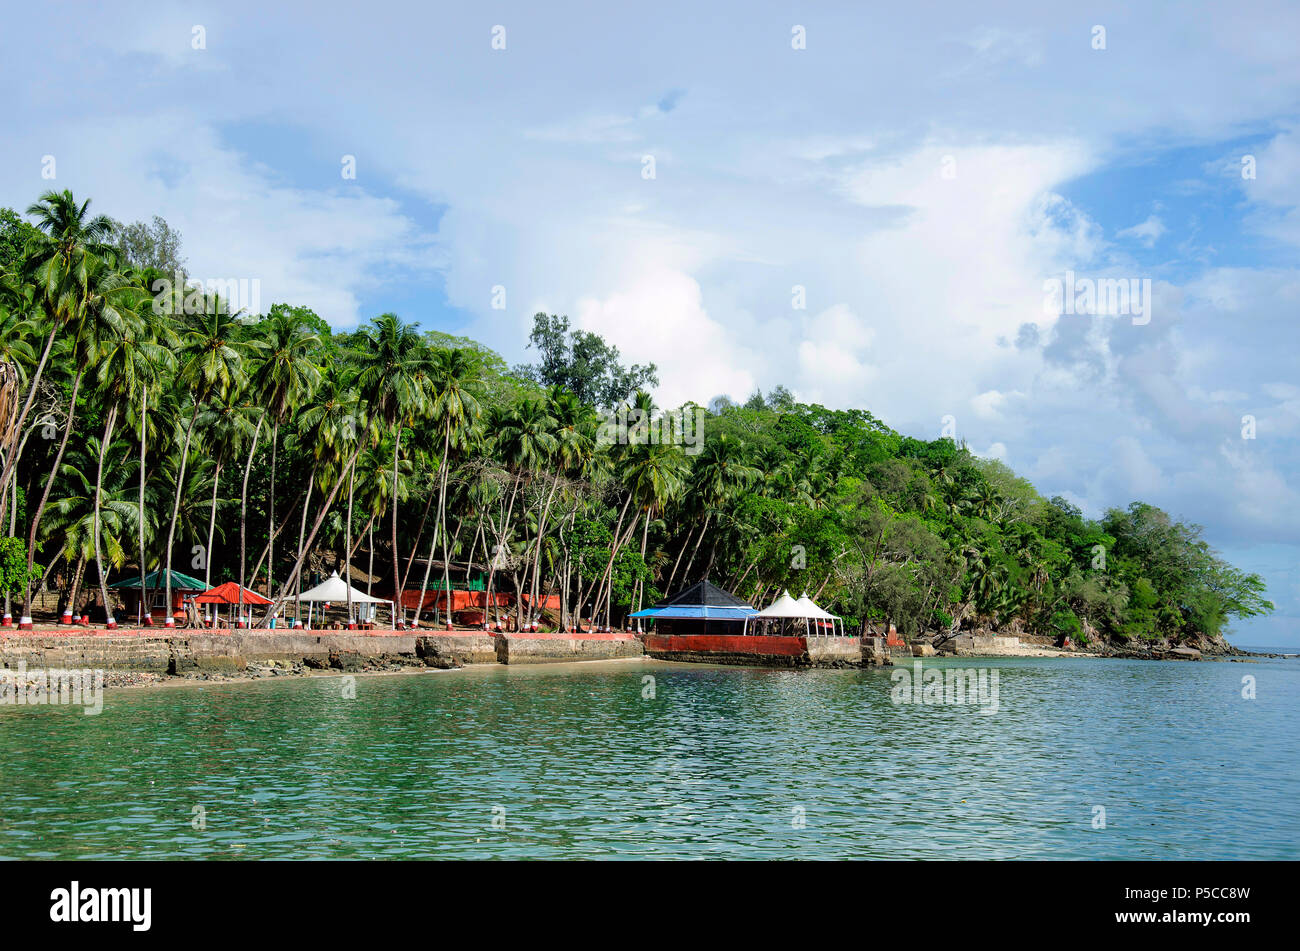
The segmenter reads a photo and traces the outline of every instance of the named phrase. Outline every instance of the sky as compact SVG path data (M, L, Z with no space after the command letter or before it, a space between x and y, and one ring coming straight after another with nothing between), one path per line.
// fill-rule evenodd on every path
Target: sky
M249 3L30 4L9 9L0 43L0 77L8 94L0 153L0 205L23 209L50 187L67 188L125 222L160 215L181 232L188 269L197 278L258 280L262 301L307 305L339 329L385 313L478 340L522 363L534 312L557 313L617 344L628 361L657 363L661 406L786 386L803 401L867 409L900 432L926 439L950 433L1095 516L1139 498L1205 527L1205 538L1235 564L1265 576L1276 615L1235 624L1235 643L1300 647L1300 269L1300 55L1300 5L1164 3L723 3L585 4Z

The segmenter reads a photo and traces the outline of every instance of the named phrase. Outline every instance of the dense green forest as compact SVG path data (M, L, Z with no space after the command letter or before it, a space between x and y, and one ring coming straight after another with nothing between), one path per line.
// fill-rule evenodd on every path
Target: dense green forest
M1091 521L1063 498L1043 499L1025 479L947 439L924 441L901 435L867 412L800 404L782 387L738 405L720 397L706 407L669 408L703 420L702 440L609 439L609 413L656 421L664 414L645 392L658 383L654 366L624 366L620 352L561 317L537 314L531 341L536 363L514 368L475 341L424 331L389 313L342 333L305 307L277 303L262 314L231 313L221 297L185 287L180 238L163 220L125 225L94 214L68 192L50 192L21 214L0 209L0 516L6 519L0 573L7 604L29 605L33 588L60 582L64 600L106 599L111 581L162 566L186 571L212 583L234 580L288 600L303 583L337 567L383 591L447 585L464 562L485 566L490 591L560 596L566 626L577 612L619 626L628 613L705 576L759 605L785 589L807 593L855 626L894 624L907 635L1016 624L1031 632L1116 641L1214 637L1230 619L1271 611L1261 579L1225 564L1192 526L1140 501Z

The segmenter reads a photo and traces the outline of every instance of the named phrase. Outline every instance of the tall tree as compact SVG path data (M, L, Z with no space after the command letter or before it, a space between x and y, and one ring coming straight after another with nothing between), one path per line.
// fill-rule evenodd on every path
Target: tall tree
M429 353L423 339L413 326L388 313L374 319L363 334L367 350L358 380L358 386L366 403L379 422L393 430L391 552L395 601L398 605L399 620L405 619L400 590L401 578L398 561L398 462L404 429L417 417L426 414L429 406L428 393Z
M169 525L165 554L164 594L167 626L171 626L173 614L171 584L173 549L178 516L185 484L185 474L196 421L202 404L212 398L225 399L244 382L242 370L242 351L247 347L236 340L236 320L222 307L212 307L208 313L186 313L182 326L180 357L180 380L188 389L193 405L185 430L176 480L174 502Z

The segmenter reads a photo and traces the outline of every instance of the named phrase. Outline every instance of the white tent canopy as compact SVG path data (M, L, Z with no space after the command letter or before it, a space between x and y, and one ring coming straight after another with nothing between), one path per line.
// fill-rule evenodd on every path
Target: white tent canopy
M746 619L744 630L747 635L752 621L761 628L767 626L762 623L762 619L775 619L782 620L793 619L802 620L805 635L816 633L809 621L816 622L817 629L829 626L832 632L836 632L836 622L840 622L838 634L843 635L843 624L840 618L827 612L816 605L805 593L797 600L792 599L788 591L783 591L780 597L767 608L750 618Z
M305 602L320 602L343 603L347 602L349 587L335 571L321 584L307 591L302 592L299 599ZM353 603L388 603L386 599L374 597L351 587L351 599Z
M788 591L783 591L780 597L767 608L758 613L756 617L769 618L802 618L808 616L801 612L797 602L791 597Z
M799 610L803 612L800 616L817 619L828 620L837 618L836 617L818 606L811 600L805 591L795 603Z

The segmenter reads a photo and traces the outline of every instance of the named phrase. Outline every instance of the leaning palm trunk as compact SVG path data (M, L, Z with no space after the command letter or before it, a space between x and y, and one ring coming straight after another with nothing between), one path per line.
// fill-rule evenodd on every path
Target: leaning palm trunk
M643 563L645 558L648 536L648 530L651 514L650 510L647 509L642 538L640 553ZM642 607L642 601L644 593L644 580L639 578L637 588L635 606L635 610L639 612Z
M246 580L246 566L247 504L248 484L253 460L265 415L265 412L259 418L251 444L249 453L246 463L241 492L240 529L240 565L238 603L239 616L242 622L243 614L243 596Z
M304 490L293 503L279 526L274 532L260 554L251 574L254 583L269 555L271 541L276 538L288 528L292 515L296 512L298 504L302 502L306 494ZM268 579L266 591L268 597L273 594L272 581L268 568Z
M51 329L39 362L29 385L27 396L15 423L15 432L21 432L30 411L59 328L59 323L51 316ZM14 474L20 448L17 444L11 444L7 449L3 472L0 472L0 485L8 485L9 475ZM14 491L16 494L16 473Z
M446 498L450 464L449 455L449 442L451 426L449 421L445 431L440 487L439 506L439 520L443 541L443 574L444 578L443 589L447 599L448 621L452 619L452 603L450 585L450 562L452 555L448 545L446 518ZM457 537L461 528L458 523Z
M497 537L497 542L489 557L488 570L487 598L489 605L493 605L495 586L495 572L497 556L506 544L509 522L512 513L515 499L523 474L517 472L505 515L500 530L496 529L495 523L493 523L493 534ZM498 621L500 617L499 608L496 613Z
M17 497L16 472L15 472L9 498L10 506L10 512L8 532L8 537L14 537L16 530L17 508ZM11 596L8 590L6 590L4 604L4 613L6 617L11 617Z
M300 526L299 544L298 548L300 558L303 552L303 543L307 517L317 472L317 464L313 464L307 488L306 498L303 508ZM301 622L301 601L299 596L301 592L301 575L295 581L295 620Z
M371 515L366 524L358 535L349 552L349 560L355 557L363 542L366 540L367 534L371 529L375 516Z
M213 490L210 502L210 511L209 530L207 536L207 543L204 551L205 585L211 589L210 578L216 514L220 476L223 466L219 460L215 465Z
M191 443L193 428L199 409L200 401L196 399L194 408L187 426L177 480L173 510L169 527L167 546L165 554L166 572L164 583L166 613L164 623L172 617L171 581L172 559L172 550L188 458L188 451Z
M311 530L300 551L290 576L293 581L297 579L307 552L313 544L321 526L343 483L343 477L351 471L361 451L360 440L359 443L340 475L334 482L314 522ZM269 607L264 623L274 616L285 599L287 587L282 589L282 595Z
M686 550L690 545L691 539L694 534L695 529L693 525L688 531L688 534L674 562L673 568L668 581L668 584L665 590L665 594L671 593L673 589L672 586L677 574L683 556Z
M345 528L345 550L346 559L344 567L344 577L346 588L347 617L349 625L354 623L353 614L353 604L350 572L352 552L351 547L351 536L354 493L354 472L349 472L349 479L347 517Z
M8 498L10 512L9 519L8 537L17 537L17 502L18 474L16 468L11 475ZM31 434L30 429L22 438L17 447L18 459L22 456L27 441ZM6 615L10 615L12 597L7 590L5 597L5 603L4 610ZM61 556L61 552L51 559L50 569L55 564ZM43 578L39 590L46 590L46 578ZM49 567L45 575L49 576Z
M374 566L374 537L373 524L376 518L372 516L367 528L368 536L368 550L367 595L372 595L372 589Z
M86 562L84 554L78 557L72 579L69 594L69 598L67 610L78 613L77 608L81 587L84 576L84 570Z
M146 386L142 391L141 418L141 436L139 470L139 496L138 527L140 586L140 604L138 622L149 614L148 601L148 594L145 583L146 574L145 519L144 511L146 472L146 450L148 423L147 396L148 390Z
M604 618L606 626L613 627L612 618L613 561L612 559L607 572L607 577L603 589L605 608ZM629 523L626 531L621 538L616 538L613 554L616 558L617 553L629 542L635 530L636 522L635 516Z
M391 531L392 557L394 597L402 624L405 620L404 608L401 604L401 591L398 586L403 582L399 574L397 541L398 497L397 499L399 454L402 432L402 425L398 421L394 445L393 464L392 497L392 522Z
M708 511L707 515L700 534L696 541L695 547L684 571L684 583L688 582L690 578L690 571L702 541L706 534L711 520L712 511Z
M20 378L17 366L10 361L0 361L0 448L6 456L15 449L21 430L18 424L18 387ZM10 487L10 481L5 470L6 477L0 487L0 512L4 511ZM8 595L6 595L6 614L8 609Z
M102 498L102 486L105 455L110 444L118 410L118 405L116 401L110 407L99 450L93 513L93 537L100 592L106 614L106 620L111 626L114 621L113 611L110 605L101 549L101 536L100 513Z
M402 574L401 589L404 590L409 579L412 566L427 523L429 513L433 506L433 502L436 497L431 491L427 499L415 537Z
M267 568L268 572L267 589L267 597L271 596L273 590L275 566L274 562L275 522L275 489L277 462L278 432L279 420L274 418L272 429L272 441L271 474L269 486L268 541L268 549ZM256 570L253 577L256 578Z
M539 593L539 578L541 567L542 549L548 515L560 480L557 474L553 480L551 489L543 506L542 512L539 518L536 543L532 569L532 578L530 587L529 621L537 614L536 604Z
M593 584L596 596L593 605L599 605L604 598L604 584L606 577L612 578L613 567L619 546L619 540L628 507L632 499L630 492L622 508L615 530L611 539L611 546L610 555L606 566L598 581ZM595 620L596 610L593 606L593 624ZM608 613L606 613L606 621L608 622Z
M435 523L434 536L431 541L420 593L420 599L415 610L414 627L418 629L425 601L426 593L439 532L439 526Z
M27 573L24 606L24 614L30 618L32 596L31 578L33 571L36 542L39 525L64 454L69 437L72 431L76 408L76 401L85 369L80 367L75 375L65 429L49 476L34 515L29 535L27 558Z

